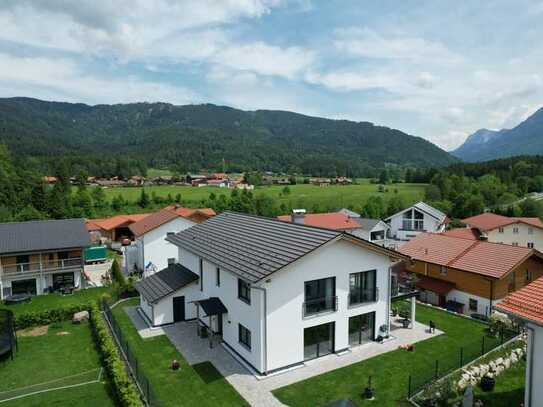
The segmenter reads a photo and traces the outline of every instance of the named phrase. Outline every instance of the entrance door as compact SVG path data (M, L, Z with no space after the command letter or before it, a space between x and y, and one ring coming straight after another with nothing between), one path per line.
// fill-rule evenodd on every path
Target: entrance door
M375 331L375 312L359 315L349 318L349 342L350 346L355 346L372 341L374 339Z
M309 328L304 329L304 360L308 360L327 355L334 352L335 322L324 324Z
M36 284L36 280L34 279L29 279L27 280L20 280L12 281L11 285L12 289L12 291L11 289L13 295L18 294L27 294L36 295L37 293Z
M63 288L64 287L74 287L74 273L56 273L58 274L53 274L52 278L53 280L53 287L54 291L56 291Z
M173 314L174 322L184 321L185 319L185 299L184 295L179 297L173 297Z

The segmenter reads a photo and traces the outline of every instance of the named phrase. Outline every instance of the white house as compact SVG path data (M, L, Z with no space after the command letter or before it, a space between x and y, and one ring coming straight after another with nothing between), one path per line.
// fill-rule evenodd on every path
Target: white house
M178 254L178 250L176 246L164 240L168 234L181 231L204 221L215 214L213 210L208 208L202 209L193 209L176 206L171 206L165 208L158 212L151 214L140 220L130 225L129 227L135 238L136 253L136 267L144 272L144 276L148 276L159 270L166 268L168 264L177 262Z
M179 265L173 265L151 277L138 282L136 286L141 295L141 308L153 325L160 325L193 318L221 337L225 348L242 359L260 374L269 374L330 353L338 353L388 334L390 309L390 261L407 257L396 252L374 244L347 233L248 215L227 212L166 238L179 248ZM178 278L173 278L173 267L177 267Z
M421 233L426 232L439 233L444 231L449 221L447 215L435 208L423 202L418 202L412 206L401 211L385 219L390 226L389 237L402 242L408 241Z
M83 219L66 219L64 220L55 220L20 222L0 223L0 300L15 295L21 294L38 295L66 289L70 290L84 287L84 282L82 278L84 265L83 256L83 250L91 244L90 237Z
M500 243L538 249L536 250L543 251L543 224L539 218L525 217L508 217L490 213L485 213L461 220L469 228L477 230L481 237L491 242Z
M512 317L517 318L523 321L527 332L527 360L525 386L525 401L524 405L527 407L538 407L543 405L543 361L543 277L542 277L505 298L502 302L495 307L498 311L506 313Z

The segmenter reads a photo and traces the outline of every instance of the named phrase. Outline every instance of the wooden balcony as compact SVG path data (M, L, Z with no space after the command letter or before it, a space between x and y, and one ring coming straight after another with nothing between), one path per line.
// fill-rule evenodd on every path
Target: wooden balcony
M5 277L16 277L26 276L31 277L42 274L64 271L73 271L83 268L83 259L79 257L77 258L73 258L54 260L48 260L40 262L28 263L21 263L10 265L4 265L0 266L0 276Z

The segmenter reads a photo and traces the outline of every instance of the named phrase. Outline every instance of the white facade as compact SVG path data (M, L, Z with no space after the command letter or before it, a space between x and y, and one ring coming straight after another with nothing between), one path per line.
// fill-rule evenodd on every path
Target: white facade
M526 323L527 333L528 331L527 356L526 376L525 399L525 406L530 407L536 407L543 406L543 379L543 326L530 323Z
M384 221L379 221L374 227L368 230L362 228L349 231L354 235L358 236L373 243L388 247L388 241L387 237L390 226Z
M81 277L81 269L73 269L69 270L64 270L58 273L51 273L40 275L33 273L28 276L23 275L15 277L7 276L3 276L0 280L0 300L4 299L7 293L11 293L12 283L18 281L34 280L36 288L36 294L39 295L44 294L48 292L49 287L53 287L53 276L56 274L68 274L73 273L73 287L77 289L85 288L87 287L82 286L83 281Z
M343 238L333 240L252 286L250 290L250 305L238 297L238 276L220 269L220 285L217 283L217 266L203 258L200 271L200 257L180 247L178 257L179 263L202 277L204 281L197 281L150 306L142 300L142 308L156 325L173 322L173 297L185 296L185 319L196 318L196 306L191 301L218 297L228 310L222 321L223 341L228 347L242 357L261 374L304 362L304 329L331 322L334 322L333 351L338 352L349 348L349 317L375 312L375 320L371 340L379 336L379 327L384 325L388 333L390 261L388 256ZM332 310L307 316L303 314L306 282L335 276L335 295L337 299L337 311ZM349 307L349 289L350 273L375 270L378 295L377 300ZM239 342L239 324L248 329L251 336L251 350ZM211 322L213 331L218 329L216 316ZM208 325L209 319L200 312L200 319Z
M390 226L389 237L396 240L403 241L408 241L423 232L438 233L445 231L446 225L446 215L434 208L426 204L420 202L385 219Z
M168 259L174 259L177 263L178 253L178 248L165 240L168 233L176 233L186 229L196 224L196 223L188 219L181 217L177 217L142 235L137 237L135 241L135 245L137 249L137 259L136 264L138 269L145 271L144 275L147 276L168 267ZM147 266L151 263L151 267L146 270Z
M487 237L490 242L500 243L525 247L530 247L530 245L537 250L543 251L543 230L540 228L519 222L491 230L486 232Z

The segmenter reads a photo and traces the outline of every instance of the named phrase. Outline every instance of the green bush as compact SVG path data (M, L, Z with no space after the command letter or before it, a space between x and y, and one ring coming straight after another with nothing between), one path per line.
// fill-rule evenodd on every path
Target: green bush
M93 302L88 302L86 303L76 304L43 311L29 312L19 314L15 316L15 327L17 330L32 327L34 326L47 325L71 319L74 313L90 309Z
M92 304L90 311L90 320L94 337L100 353L107 373L113 386L120 405L124 407L142 407L143 405L136 387L128 374L124 363L104 321L96 304Z

